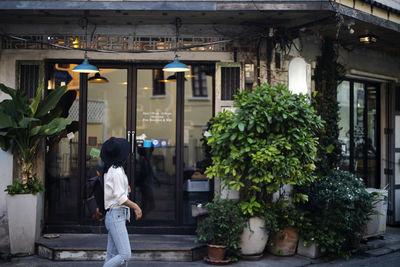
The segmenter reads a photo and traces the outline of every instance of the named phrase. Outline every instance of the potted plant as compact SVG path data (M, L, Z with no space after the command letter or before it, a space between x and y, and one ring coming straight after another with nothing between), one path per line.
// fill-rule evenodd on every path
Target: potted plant
M231 188L240 191L240 204L243 214L249 218L254 217L262 217L265 206L272 201L272 194L285 184L308 184L315 180L314 174L316 150L318 142L316 136L317 131L322 128L322 122L308 102L307 96L293 94L283 85L272 87L266 83L261 86L254 87L252 91L243 91L235 95L234 104L235 112L227 110L219 113L214 119L207 138L207 142L211 149L213 164L207 170L208 178L217 177L221 179L221 183ZM254 254L262 254L267 241L264 237L265 244L253 250L248 250L244 248L253 245L251 240L245 244L241 244L242 251L247 250ZM307 196L300 193L294 195L294 201L306 200Z
M304 189L309 196L309 202L302 204L303 210L307 210L307 218L310 222L299 229L299 233L302 240L301 244L309 247L315 244L317 249L329 257L333 257L340 256L348 258L353 248L361 240L362 231L370 217L374 213L373 208L376 194L366 192L363 180L346 171L336 170L330 170L326 176L320 178L309 188Z
M60 111L55 109L57 104L66 91L66 87L58 87L42 100L42 92L43 84L39 85L34 99L29 99L22 90L15 90L0 83L0 90L9 95L12 98L4 100L0 103L0 139L1 147L5 152L11 148L17 163L19 170L19 174L15 174L13 185L9 185L5 190L8 194L7 199L7 208L9 224L9 232L11 252L13 254L19 253L30 254L34 253L34 243L40 232L40 222L43 206L43 197L41 193L43 190L42 177L37 177L35 170L35 159L45 137L54 135L65 129L67 125L71 123L71 120L64 118L60 118Z
M233 201L226 199L221 199L220 197L216 197L213 202L210 202L205 205L208 215L203 219L198 222L197 230L196 231L198 235L197 241L206 243L208 247L208 257L204 259L208 262L216 264L226 262L238 260L239 252L238 243L245 224L245 220L242 215L239 207ZM225 257L226 254L227 260Z
M269 240L268 251L274 255L283 256L290 256L295 254L296 252L299 237L298 235L298 231L306 221L304 217L304 212L300 209L299 209L289 201L280 199L276 202L271 204L269 209L273 210L276 217L276 226L271 232L271 236Z

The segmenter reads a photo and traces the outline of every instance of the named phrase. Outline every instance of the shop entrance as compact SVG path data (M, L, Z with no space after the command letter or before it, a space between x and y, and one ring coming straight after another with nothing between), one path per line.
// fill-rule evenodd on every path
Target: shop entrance
M171 232L171 226L178 233L192 230L195 222L190 213L191 205L197 202L205 202L211 198L211 188L204 174L207 160L202 141L203 134L213 113L212 97L215 64L191 64L191 73L171 75L162 71L162 65L108 64L110 63L96 64L103 79L98 80L84 74L80 76L72 72L73 64L60 64L54 63L49 66L49 87L66 84L69 90L76 92L76 98L72 99L67 114L79 127L50 145L59 152L52 155L47 165L52 167L52 174L46 180L47 193L46 198L47 207L46 220L48 225L68 224L83 231L91 231L91 226L99 225L97 221L91 217L85 186L88 179L102 172L102 165L99 155L102 144L112 136L127 139L131 145L131 154L128 159L125 168L131 188L131 198L141 206L143 211L143 219L137 222L133 220L129 225L132 232L163 232L164 228ZM199 192L187 193L188 183L192 178L205 185Z

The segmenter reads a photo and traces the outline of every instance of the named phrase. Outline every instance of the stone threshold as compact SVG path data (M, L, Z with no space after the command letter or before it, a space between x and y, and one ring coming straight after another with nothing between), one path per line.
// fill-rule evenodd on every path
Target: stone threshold
M188 262L200 260L205 256L207 252L205 244L195 243L196 236L190 235L159 235L136 234L129 235L132 249L132 260L141 261L163 261ZM41 237L36 243L36 254L40 257L56 261L101 261L105 259L107 239L107 234L59 234L58 238L49 239Z

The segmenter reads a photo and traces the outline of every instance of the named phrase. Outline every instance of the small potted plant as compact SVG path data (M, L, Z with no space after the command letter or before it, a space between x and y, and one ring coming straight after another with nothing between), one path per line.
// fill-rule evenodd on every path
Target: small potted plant
M197 230L196 231L198 235L197 241L200 242L206 243L208 247L208 257L205 258L205 261L216 264L233 261L237 260L240 253L238 246L239 240L245 224L245 220L242 215L239 207L233 201L216 197L213 202L210 202L205 205L208 214L205 218L198 222Z
M271 230L271 236L269 240L268 251L274 255L283 256L290 256L295 254L296 252L299 237L298 235L298 231L306 221L304 217L304 212L300 209L290 202L286 200L279 200L276 202L271 204L271 208L270 209L274 211L276 218L276 227Z
M70 119L60 117L61 111L55 108L66 91L66 87L60 87L54 90L47 96L42 99L43 82L38 88L34 99L28 99L23 90L15 90L0 83L0 90L9 95L12 99L7 99L0 102L0 140L1 148L5 151L11 150L16 158L19 174L14 174L15 178L13 184L8 186L5 190L8 194L7 199L7 210L9 223L10 243L11 253L34 254L34 243L40 232L40 222L43 206L42 186L43 177L38 177L35 171L36 158L45 137L56 135L63 130L71 123Z

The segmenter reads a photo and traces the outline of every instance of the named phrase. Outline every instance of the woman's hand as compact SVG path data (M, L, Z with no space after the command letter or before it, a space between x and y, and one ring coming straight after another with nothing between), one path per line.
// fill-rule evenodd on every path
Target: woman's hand
M137 220L141 219L142 215L142 211L138 205L137 208L134 209L134 211L136 215L136 220Z
M125 205L134 210L136 216L136 220L140 220L138 219L142 218L142 211L140 207L134 202L128 199L128 200L123 203L123 205Z

